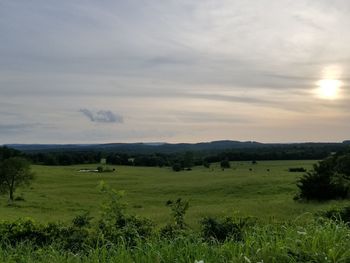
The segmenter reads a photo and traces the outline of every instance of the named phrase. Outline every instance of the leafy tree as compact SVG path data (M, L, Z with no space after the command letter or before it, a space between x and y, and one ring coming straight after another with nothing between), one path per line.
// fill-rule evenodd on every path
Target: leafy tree
M172 166L173 171L178 172L182 170L183 169L181 165L182 164L176 163Z
M226 158L224 161L223 159L220 163L220 165L222 169L228 168L232 167L230 165L230 163Z
M188 151L184 154L184 158L183 163L185 168L191 168L194 164L194 154L192 152Z
M203 166L206 168L210 168L210 163L208 161L204 160L203 162Z
M350 154L345 154L347 155L343 155L339 157L338 157L335 163L335 171L339 174L346 179L350 179Z
M3 161L0 165L0 192L9 194L9 200L12 202L14 199L14 193L17 187L24 185L29 185L33 178L33 174L31 171L29 162L25 159L20 157L12 157Z
M0 162L1 162L11 157L20 156L23 154L19 151L11 148L5 147L7 146L3 146L1 147L0 148Z

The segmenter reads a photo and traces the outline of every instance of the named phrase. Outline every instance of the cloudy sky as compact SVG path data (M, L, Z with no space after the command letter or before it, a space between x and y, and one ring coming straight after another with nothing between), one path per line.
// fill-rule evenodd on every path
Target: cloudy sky
M151 0L105 1L81 0L0 0L0 144L11 143L92 143L115 142L193 142L226 139L268 142L336 141L350 139L350 0L200 0Z

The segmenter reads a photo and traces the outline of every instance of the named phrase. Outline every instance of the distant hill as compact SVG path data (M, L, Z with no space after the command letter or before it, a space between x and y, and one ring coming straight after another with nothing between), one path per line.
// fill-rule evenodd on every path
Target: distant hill
M98 151L109 152L132 153L144 154L153 153L174 153L188 151L198 151L202 152L211 151L209 152L237 149L256 149L276 147L277 148L289 148L310 147L314 148L331 147L342 147L350 144L350 141L345 141L342 143L295 143L289 144L267 143L261 143L253 141L245 141L245 142L226 140L217 141L196 143L179 143L175 144L155 142L157 143L119 143L97 144L8 144L7 146L27 153L40 152L50 152L73 151Z

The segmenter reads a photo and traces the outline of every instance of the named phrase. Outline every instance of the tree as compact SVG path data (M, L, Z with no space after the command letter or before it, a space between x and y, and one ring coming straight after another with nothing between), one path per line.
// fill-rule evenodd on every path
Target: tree
M210 163L208 161L204 160L203 162L203 166L206 168L210 168Z
M339 156L336 161L335 165L335 169L336 173L340 174L340 175L346 179L350 179L350 154L346 154L346 155Z
M5 161L3 160L7 159L11 157L20 156L23 154L19 151L11 148L5 147L7 146L3 146L1 147L0 148L0 162Z
M192 152L188 151L187 151L184 156L183 164L185 168L191 168L194 164L194 154Z
M222 169L228 168L232 167L230 165L230 163L226 158L224 161L223 159L220 163L220 165Z
M20 157L12 157L3 161L0 165L0 189L1 193L9 193L9 200L12 201L14 200L14 193L17 187L24 185L29 185L33 178L33 174L31 171L29 162L25 159Z
M325 159L314 165L314 169L311 171L305 174L298 180L297 185L300 191L299 195L295 197L295 199L316 200L327 200L341 198L347 198L350 192L350 185L349 181L350 175L350 156L348 153L347 155L333 156Z
M174 163L172 167L173 171L178 172L182 170L183 168L182 169L181 164L177 163Z

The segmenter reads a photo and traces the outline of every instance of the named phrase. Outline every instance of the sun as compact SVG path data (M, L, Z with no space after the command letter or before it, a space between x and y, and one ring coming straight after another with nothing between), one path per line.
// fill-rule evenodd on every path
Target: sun
M323 99L328 99L330 100L337 99L339 95L339 91L341 84L342 83L338 80L332 79L324 79L317 82L318 88L316 91L316 92L318 96L319 97Z

